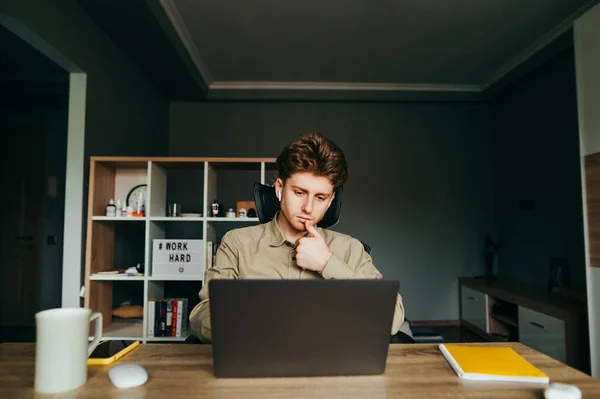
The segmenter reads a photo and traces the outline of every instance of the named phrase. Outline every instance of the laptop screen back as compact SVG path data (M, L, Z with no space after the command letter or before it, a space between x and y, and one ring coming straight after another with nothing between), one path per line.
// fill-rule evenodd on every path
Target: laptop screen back
M217 377L264 377L382 374L385 367L398 286L398 281L380 280L211 280L209 284L213 351L214 372Z

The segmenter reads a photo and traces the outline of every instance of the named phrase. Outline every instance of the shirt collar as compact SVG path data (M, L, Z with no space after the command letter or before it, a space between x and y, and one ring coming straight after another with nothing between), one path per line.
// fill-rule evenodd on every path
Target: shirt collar
M271 221L269 225L269 232L271 236L271 241L270 245L275 247L280 246L287 242L287 240L284 234L281 229L277 223L277 219L281 211L277 211L277 212ZM305 236L307 236L310 234L306 231ZM291 243L292 246L295 246L295 243Z
M285 235L283 233L277 223L277 219L279 215L280 211L277 211L275 215L271 221L269 225L269 232L271 237L271 241L270 246L279 246L283 245L286 241Z

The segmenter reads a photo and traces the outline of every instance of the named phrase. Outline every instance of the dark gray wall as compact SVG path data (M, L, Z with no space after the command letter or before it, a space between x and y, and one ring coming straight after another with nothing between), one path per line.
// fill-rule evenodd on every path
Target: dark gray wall
M89 171L89 157L93 155L112 155L135 156L167 155L169 105L141 71L89 17L76 0L47 1L43 0L0 0L0 15L11 22L16 21L20 34L62 62L61 66L72 72L84 72L87 76L87 83L85 115L85 142L83 206L82 246L85 247L86 218ZM82 248L81 267L86 248Z
M57 2L50 2L43 0L1 0L0 5L1 12L17 20L59 54L87 74L86 127L85 155L87 164L89 155L163 155L167 154L168 118L168 102L163 98L134 64L89 17L75 0L64 0Z
M491 103L496 138L497 224L501 249L499 255L500 276L545 287L548 283L550 257L567 258L570 271L569 275L573 288L585 291L585 269L577 109L573 50L569 49L517 83Z
M335 140L345 152L349 163L349 179L345 187L344 202L341 220L335 229L366 241L372 246L374 262L385 278L399 279L408 318L423 320L458 319L458 303L457 280L459 276L471 276L483 273L483 243L486 232L495 233L492 173L492 136L490 132L487 105L466 104L398 103L173 103L171 107L169 156L277 157L283 146L304 132L318 131Z

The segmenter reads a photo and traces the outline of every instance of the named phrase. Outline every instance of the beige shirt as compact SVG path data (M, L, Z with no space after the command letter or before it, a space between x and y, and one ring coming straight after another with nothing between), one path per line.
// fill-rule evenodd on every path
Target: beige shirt
M208 284L211 279L321 279L381 279L382 276L372 263L371 257L365 250L360 241L347 235L321 228L316 228L325 240L332 254L321 274L298 267L295 261L295 245L287 241L276 221L276 216L270 223L232 230L226 233L222 240L216 255L216 265L206 271L204 284L199 294L200 302L192 311L190 317L190 325L193 333L206 343L211 341L211 329ZM404 319L404 311L401 297L398 293L391 334L397 333Z

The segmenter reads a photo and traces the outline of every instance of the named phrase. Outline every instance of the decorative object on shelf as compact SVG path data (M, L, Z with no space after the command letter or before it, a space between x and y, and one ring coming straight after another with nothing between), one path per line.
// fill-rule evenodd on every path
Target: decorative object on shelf
M241 218L246 218L246 209L244 208L240 208L238 212L238 217Z
M139 305L124 304L112 310L112 315L121 318L143 318L143 307Z
M182 215L181 210L181 204L177 203L172 203L168 205L167 214L170 217L179 217Z
M145 200L147 192L147 184L140 184L133 187L129 192L126 199L126 203L127 207L132 207L133 216L145 216ZM129 208L128 211L129 214Z
M110 270L108 271L100 271L96 273L99 275L110 275L124 273L124 270Z
M200 213L181 213L181 217L202 217L202 214Z
M145 270L145 266L144 262L141 262L136 265L136 268L138 272L139 273L143 275L143 274Z
M214 199L212 205L211 209L212 211L212 216L214 217L218 217L219 215L219 211L220 205L217 199Z
M561 289L569 285L568 261L566 258L558 257L551 257L550 261L549 270L549 277L548 288L551 293L559 293Z
M113 199L111 198L108 203L106 209L106 216L109 217L116 217L117 213L116 212L116 207Z
M234 218L236 217L236 213L233 208L228 208L226 215L226 217L230 218Z
M205 240L199 239L153 239L152 276L203 276L204 272L205 253L206 247Z
M253 208L252 208L247 211L247 217L252 218L254 218L258 216L256 210Z
M248 213L252 210L254 210L254 214L256 215L256 208L255 201L238 201L236 205L236 212L239 218L240 217L249 217ZM242 209L244 209L244 216L239 216Z

